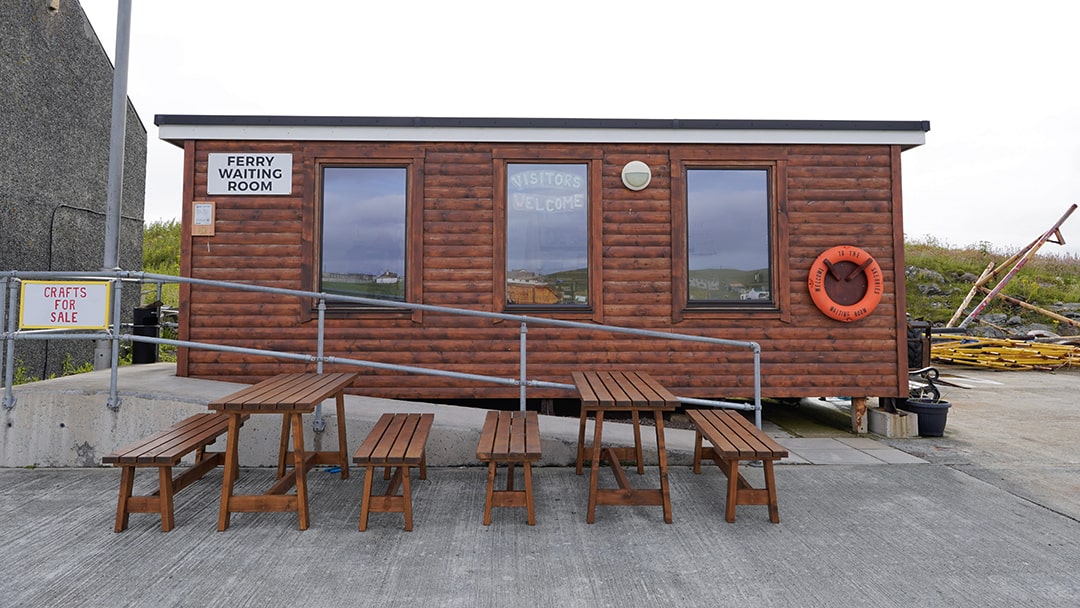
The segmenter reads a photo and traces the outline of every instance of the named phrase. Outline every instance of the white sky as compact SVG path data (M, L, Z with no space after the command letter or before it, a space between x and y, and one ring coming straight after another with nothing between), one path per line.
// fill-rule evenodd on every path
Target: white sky
M904 223L908 239L931 236L954 247L986 242L999 249L1020 249L1051 227L1080 196L1080 87L1076 78L1075 25L1068 2L1038 0L1023 2L940 0L883 3L854 0L743 2L607 0L340 2L288 0L133 0L128 93L149 132L146 220L180 218L183 153L158 139L154 114L206 114L713 119L930 120L926 145L903 153ZM117 0L80 0L110 58L114 55ZM1067 246L1046 245L1044 253L1080 253L1079 212L1062 226Z

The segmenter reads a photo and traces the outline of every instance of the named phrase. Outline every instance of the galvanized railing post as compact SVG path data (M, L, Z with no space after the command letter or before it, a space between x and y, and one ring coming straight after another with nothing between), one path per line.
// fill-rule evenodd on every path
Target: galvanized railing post
M519 395L519 408L522 412L526 411L526 395L527 373L526 367L527 337L528 330L526 324L523 320L520 326L519 341L520 358L519 367L520 374Z
M9 280L8 284L7 317L7 337L4 341L7 346L5 354L5 392L3 400L3 408L8 411L16 405L16 399L13 394L14 370L14 335L18 284L19 280Z
M325 331L325 320L326 302L324 298L320 298L318 306L317 352L317 373L322 374L323 370ZM325 421L322 415L322 403L316 405L312 427L314 432L319 433L325 431ZM340 420L337 424L341 424Z
M325 342L325 319L326 303L325 299L320 299L318 306L318 323L317 346L317 373L322 374L323 372L324 346Z
M754 388L755 424L759 430L762 426L761 380L760 379L761 359L760 346L755 343L753 350L754 382Z
M117 390L121 325L121 304L123 283L117 275L113 280L113 304L111 316L112 335L111 346L110 392L107 404L108 409L115 411L119 410L121 403Z
M1 279L3 287L0 291L0 297L3 303L3 308L0 314L0 327L4 328L5 332L7 331L7 320L9 312L7 306L8 299L4 297L7 293L11 280L7 275ZM6 362L5 351L7 344L7 337L5 333L4 339L0 340L0 381L4 381L6 387L6 374L7 366Z

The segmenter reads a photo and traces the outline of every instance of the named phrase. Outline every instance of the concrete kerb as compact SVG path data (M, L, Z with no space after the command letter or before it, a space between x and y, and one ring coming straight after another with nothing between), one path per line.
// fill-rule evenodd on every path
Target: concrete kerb
M16 406L4 413L0 467L100 467L101 457L114 449L148 435L192 414L206 411L207 402L247 386L235 383L176 377L173 363L121 367L118 382L121 405L118 411L107 409L110 373L105 370L23 385L15 387ZM349 448L358 446L381 414L388 412L435 412L436 420L427 447L430 466L479 466L475 452L485 411L473 408L347 395L345 404ZM254 416L247 422L241 435L240 459L244 466L276 466L281 419L276 416ZM537 466L569 466L576 462L578 419L543 415L541 419L543 458ZM689 464L692 459L694 432L681 429L664 429L669 464ZM308 421L306 443L310 449L329 450L336 448L337 423L332 399L322 406L326 429L316 434ZM633 434L630 424L606 423L604 444L633 445ZM656 464L655 437L644 425L642 439L647 464ZM210 449L223 450L223 438ZM594 423L588 422L587 432L591 438Z

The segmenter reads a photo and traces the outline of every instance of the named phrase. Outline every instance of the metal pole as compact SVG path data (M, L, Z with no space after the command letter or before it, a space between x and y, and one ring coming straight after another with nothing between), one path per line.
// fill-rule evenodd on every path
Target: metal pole
M323 370L325 322L325 318L326 304L325 299L320 299L318 306L318 324L317 347L317 373L322 374ZM312 427L314 432L319 433L325 431L325 422L322 415L322 402L316 405ZM339 426L343 421L338 421Z
M109 164L103 270L119 269L119 249L121 209L126 133L127 102L128 60L130 42L131 0L119 0L117 12L116 45L112 102ZM108 346L104 341L97 341L94 360L95 369L104 369L104 362Z
M526 411L526 386L527 382L526 361L526 356L527 342L526 338L528 330L525 321L520 324L519 345L520 356L519 371L520 375L519 394L519 408L522 412Z
M760 347L755 343L753 351L754 378L755 420L756 427L760 429L762 426L762 414L761 391L760 373L761 363Z
M116 278L113 282L113 306L111 322L112 328L111 352L110 395L106 406L111 410L118 411L121 404L117 388L121 326L120 322L121 310L121 301L123 282Z
M3 400L3 408L8 411L16 405L16 399L13 394L14 368L14 343L15 315L18 287L18 281L10 280L8 287L8 299L7 338L5 384L5 392Z
M0 376L3 380L5 386L7 386L7 369L5 353L7 342L6 335L0 342ZM0 326L6 329L8 316L9 312L7 308L7 299L3 299L4 307L2 313L0 313ZM3 287L0 291L0 297L6 294L12 279L6 276L2 280Z

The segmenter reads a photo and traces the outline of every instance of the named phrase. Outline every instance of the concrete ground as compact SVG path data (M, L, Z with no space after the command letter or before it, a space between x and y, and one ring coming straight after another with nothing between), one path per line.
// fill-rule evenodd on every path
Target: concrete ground
M154 515L134 514L127 532L112 532L119 472L106 468L0 468L0 540L6 575L0 581L0 606L523 606L1076 606L1080 595L1080 451L1076 400L1080 372L1000 372L947 368L967 389L945 387L944 395L952 404L944 438L900 439L852 435L844 430L846 419L808 407L772 411L767 429L794 454L777 469L781 524L769 524L765 507L742 506L733 525L723 520L723 477L713 465L695 476L685 463L684 437L674 431L671 482L674 524L664 524L659 507L599 507L595 524L585 524L587 478L556 461L534 470L538 525L526 526L523 509L496 509L492 526L481 525L485 476L481 468L445 464L430 468L427 481L414 481L414 531L404 532L399 514L372 514L368 532L357 532L362 470L345 480L321 470L311 473L311 528L299 532L295 514L234 514L228 531L215 532L221 475L218 470L176 496L176 529L163 534ZM273 480L270 469L245 468L237 491L261 491ZM560 436L574 429L545 418L544 433ZM544 447L561 453L564 439L554 436ZM137 491L153 487L152 474L136 481ZM645 478L630 477L643 486L656 478L650 467ZM602 470L601 485L613 487L611 472ZM34 399L25 392L16 407L29 407ZM750 479L760 480L760 469L748 469ZM449 463L453 447L442 451Z

